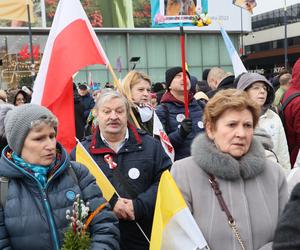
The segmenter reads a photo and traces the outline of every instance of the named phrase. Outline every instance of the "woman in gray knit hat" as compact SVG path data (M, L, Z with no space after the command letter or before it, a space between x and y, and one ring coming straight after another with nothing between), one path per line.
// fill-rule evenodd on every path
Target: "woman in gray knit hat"
M239 89L245 90L250 98L256 102L261 108L261 113L258 125L258 127L263 129L271 136L274 146L273 150L277 157L280 164L283 168L287 176L291 168L289 155L286 137L284 129L282 123L278 114L271 110L270 108L274 100L275 96L274 90L271 83L263 76L259 74L255 73L244 73L240 78L238 82L237 87Z
M66 218L66 211L71 210L78 194L85 203L89 202L90 212L94 211L105 202L101 192L94 179L85 167L75 162L70 162L68 155L63 147L56 141L57 119L47 108L33 104L24 104L8 112L4 120L5 130L8 146L3 149L0 161L1 190L0 219L0 249L20 249L24 250L41 249L52 249L57 250L61 249L64 238L64 234L70 222ZM101 212L96 214L89 226L89 230L91 238L91 249L119 249L119 231L116 218L106 205ZM4 195L3 188L6 184L7 191ZM7 180L5 185L3 176Z

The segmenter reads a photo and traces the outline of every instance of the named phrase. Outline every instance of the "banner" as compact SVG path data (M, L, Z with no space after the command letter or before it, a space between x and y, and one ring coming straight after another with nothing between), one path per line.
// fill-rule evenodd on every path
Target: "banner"
M257 6L257 4L255 0L233 0L233 4L237 6L247 10L248 11L252 14L253 12L253 8Z
M9 20L16 20L26 22L28 22L27 3L28 1L29 5L29 9L31 18L31 22L34 22L33 8L33 4L31 0L1 0L0 3L0 19Z

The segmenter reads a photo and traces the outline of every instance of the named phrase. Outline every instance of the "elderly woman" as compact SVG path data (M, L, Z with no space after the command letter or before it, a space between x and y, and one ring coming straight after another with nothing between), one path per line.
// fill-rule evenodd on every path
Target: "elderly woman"
M1 201L6 201L0 205L0 249L21 249L25 250L40 249L61 249L64 238L64 234L69 224L66 218L66 211L71 209L77 194L87 204L92 212L105 202L101 192L96 184L95 179L91 176L86 168L76 162L70 162L68 155L63 147L56 141L57 119L49 110L41 106L33 104L24 104L8 112L5 118L5 130L8 146L3 149L0 161L0 177L8 179L6 196L1 190ZM90 249L119 249L119 232L117 220L110 209L106 207L95 216L90 224L89 228L92 244ZM2 188L5 183L1 183Z
M134 116L132 123L137 127L139 127L147 132L151 135L153 134L153 110L150 106L151 95L150 94L151 86L151 82L150 77L143 73L133 70L128 73L123 80L123 92L129 101L131 105ZM134 117L136 120L135 122Z
M287 184L282 169L278 167L274 168L277 163L267 160L262 145L253 138L253 131L258 121L259 115L259 110L255 103L249 99L246 93L237 90L229 89L218 92L208 103L204 112L204 124L207 132L196 137L192 145L192 152L191 157L175 162L171 171L198 225L212 250L223 249L245 249L260 250L272 249L272 242L278 218L287 200Z
M289 153L288 148L287 141L283 125L279 116L273 111L270 108L274 100L275 96L274 90L271 83L263 76L259 74L255 73L244 73L240 78L237 85L237 89L245 90L250 98L258 104L260 108L260 116L258 126L258 128L263 128L271 136L274 146L273 150L277 157L280 165L282 166L287 176L291 169Z

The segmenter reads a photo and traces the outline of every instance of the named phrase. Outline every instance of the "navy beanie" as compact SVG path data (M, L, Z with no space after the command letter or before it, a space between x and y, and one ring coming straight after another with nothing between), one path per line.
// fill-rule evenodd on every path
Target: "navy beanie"
M182 72L182 67L172 67L174 68L170 68L166 71L165 75L165 79L166 87L168 90L170 86L172 81L177 74L181 72ZM186 73L190 80L190 76L188 71L186 71Z

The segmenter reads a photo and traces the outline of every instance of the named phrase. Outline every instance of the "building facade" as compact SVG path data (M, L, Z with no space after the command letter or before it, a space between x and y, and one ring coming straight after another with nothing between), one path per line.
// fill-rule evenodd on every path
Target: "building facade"
M285 8L281 8L258 15L252 17L252 26L253 32L245 36L244 35L245 47L245 55L243 59L245 65L249 70L264 74L268 76L278 72L284 68L285 64L285 51L284 47L285 39ZM300 56L300 3L286 7L287 46L288 65L290 69Z
M179 30L163 29L103 29L95 29L98 37L116 74L121 80L134 65L129 61L133 57L141 57L134 68L149 74L153 82L164 81L165 73L166 69L173 66L181 65L181 55L179 35ZM34 62L34 67L31 67L31 59L26 56L26 48L28 53L28 32L26 28L2 28L0 31L0 81L2 84L2 88L6 88L18 85L21 80L25 78L31 77L32 72L37 73L48 35L49 29L33 28L33 43L34 49L38 50ZM232 72L232 65L222 38L219 32L213 31L196 31L190 30L185 33L186 59L190 73L195 76L200 80L204 69L216 66L222 67L227 71ZM101 65L93 65L82 69L74 78L75 82L87 82L91 76L92 81L103 84L112 80L111 75L105 67ZM229 33L230 37L237 49L239 45L239 33ZM25 55L24 60L21 58L22 53Z

